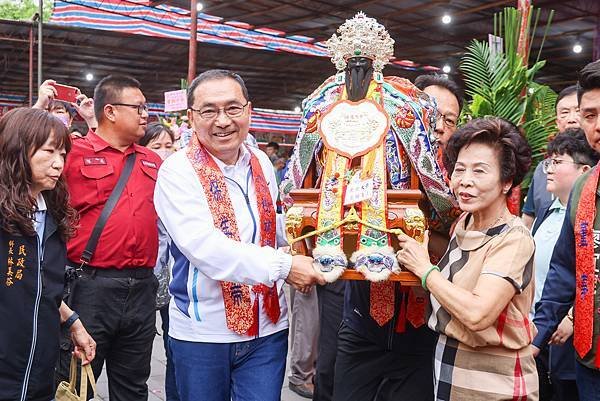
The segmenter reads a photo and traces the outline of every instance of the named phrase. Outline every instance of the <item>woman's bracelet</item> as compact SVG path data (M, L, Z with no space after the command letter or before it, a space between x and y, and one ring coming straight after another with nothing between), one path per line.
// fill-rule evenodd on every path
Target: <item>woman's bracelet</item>
M440 272L440 268L436 265L431 265L431 266L425 273L422 277L421 280L421 284L423 288L427 291L429 291L427 287L426 281L428 277L432 271L436 270L439 272Z

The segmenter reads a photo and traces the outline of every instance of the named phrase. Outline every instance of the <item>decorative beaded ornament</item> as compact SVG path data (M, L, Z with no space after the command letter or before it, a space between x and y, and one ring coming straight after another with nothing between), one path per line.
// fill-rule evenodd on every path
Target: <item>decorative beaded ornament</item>
M394 41L390 36L384 26L380 24L373 18L368 17L362 12L358 12L353 18L348 20L338 28L337 33L340 35L334 34L326 43L332 62L338 71L342 71L346 69L348 59L354 57L365 57L373 60L373 68L375 73L381 73L385 65L393 58L394 46Z

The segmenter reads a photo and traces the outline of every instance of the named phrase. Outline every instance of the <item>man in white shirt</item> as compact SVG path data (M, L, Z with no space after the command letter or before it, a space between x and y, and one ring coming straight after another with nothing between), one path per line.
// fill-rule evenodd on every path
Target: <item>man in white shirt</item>
M288 336L287 306L281 285L286 281L305 294L315 283L324 284L324 278L313 269L311 257L292 256L277 248L276 243L285 244L282 222L276 218L277 183L271 162L262 151L243 145L249 130L251 105L244 82L238 75L224 70L210 70L198 76L188 90L188 117L194 132L187 149L177 153L165 161L159 172L155 194L156 209L173 242L171 247L175 260L170 288L171 294L169 339L174 363L177 386L181 401L213 401L246 400L279 401L284 376Z

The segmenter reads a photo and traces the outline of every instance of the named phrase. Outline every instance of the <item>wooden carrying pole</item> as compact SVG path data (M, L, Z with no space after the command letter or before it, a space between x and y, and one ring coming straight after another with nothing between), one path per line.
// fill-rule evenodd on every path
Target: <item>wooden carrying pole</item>
M196 69L197 47L197 0L191 0L190 3L191 21L190 30L189 49L188 72L187 81L189 86L195 77L196 75Z
M531 0L518 0L518 9L521 15L521 23L518 44L518 54L522 59L525 66L527 65L529 56L528 51L529 47L528 38L529 33L526 28L529 25L527 24L531 10ZM508 199L508 207L511 213L515 215L520 215L521 187L516 185L512 190ZM528 90L525 87L523 91ZM525 93L521 94L525 96Z

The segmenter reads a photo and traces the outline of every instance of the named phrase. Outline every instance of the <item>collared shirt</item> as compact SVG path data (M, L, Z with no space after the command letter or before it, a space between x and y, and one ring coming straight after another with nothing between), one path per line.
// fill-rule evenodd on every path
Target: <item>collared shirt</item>
M553 203L554 197L552 193L548 192L546 188L547 182L547 176L544 172L542 163L539 163L534 172L526 198L526 200L522 212L528 215L538 217L541 211Z
M125 163L126 157L133 152L137 153L134 167L121 196L110 216L99 239L97 249L89 265L101 268L122 268L143 267L154 268L158 250L157 216L154 208L153 195L158 169L162 161L155 153L144 147L134 144L123 152L112 147L105 141L91 130L86 137L74 140L72 149L67 158L64 174L66 178L70 195L70 203L79 212L80 218L76 235L68 243L68 259L74 262L78 262L104 206L117 182Z
M262 284L270 286L277 284L281 314L279 321L274 325L266 315L263 306L259 308L259 337L275 333L288 327L285 297L281 287L291 268L291 256L273 248L260 246L260 225L256 194L250 171L250 152L245 146L242 151L235 165L227 165L213 157L224 176L238 226L240 242L229 238L215 227L202 185L185 151L178 152L165 161L159 172L155 194L155 202L158 214L172 240L171 250L175 260L170 290L173 296L169 313L170 319L169 336L184 341L228 343L250 340L248 336L237 334L227 328L224 303L220 281L228 281L251 285ZM273 167L265 153L257 149L251 149L259 159L274 205L277 198L277 186ZM282 220L277 221L278 243L285 244ZM251 297L257 296L251 291Z
M43 242L43 238L45 226L45 218L47 210L47 206L44 197L40 192L37 197L36 202L37 200L37 210L34 216L34 227L39 240L40 244Z
M536 303L541 299L543 289L553 252L561 230L566 211L566 207L560 203L560 201L557 197L549 208L549 213L540 225L534 235L536 247L535 256L535 281L536 285L535 290L534 300L532 305L531 318L533 318ZM544 216L540 215L536 217L543 220Z

